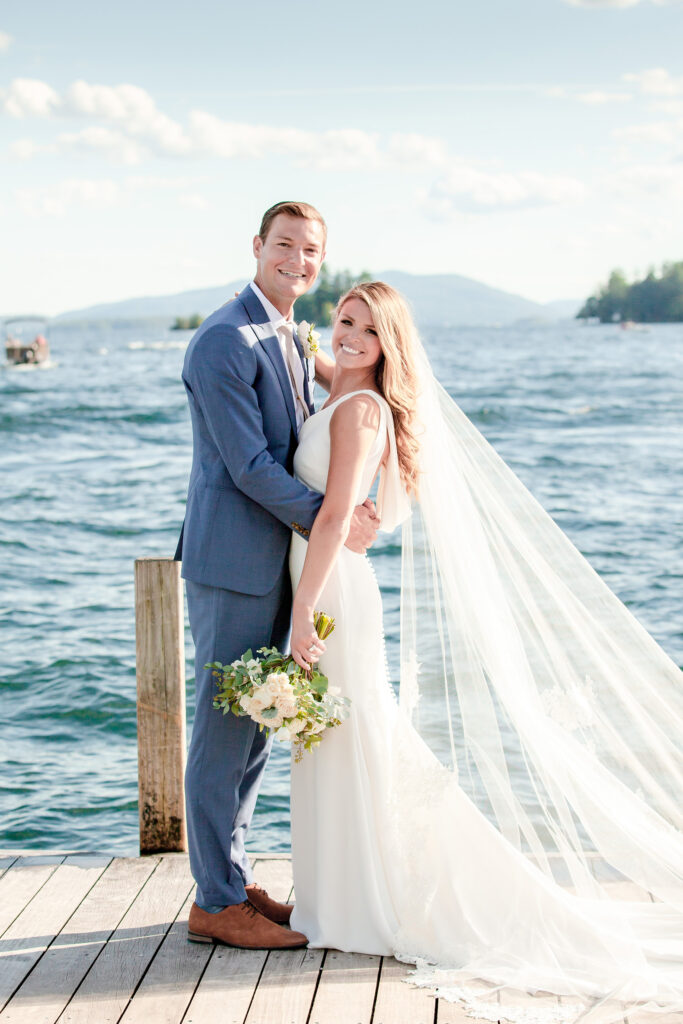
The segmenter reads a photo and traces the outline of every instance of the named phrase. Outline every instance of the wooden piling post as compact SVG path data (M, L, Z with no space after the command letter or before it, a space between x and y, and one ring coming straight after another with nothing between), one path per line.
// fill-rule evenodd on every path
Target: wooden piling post
M168 558L147 558L135 560L136 656L140 854L186 851L187 847L183 780L186 756L184 638L184 609L180 563Z

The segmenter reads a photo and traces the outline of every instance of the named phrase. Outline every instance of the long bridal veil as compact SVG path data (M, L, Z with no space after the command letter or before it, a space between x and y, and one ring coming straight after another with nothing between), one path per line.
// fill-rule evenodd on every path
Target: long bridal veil
M577 996L581 1010L548 1019L623 1020L625 1003L645 1015L683 1010L683 674L595 572L437 382L418 341L422 470L419 501L403 527L400 704L430 747L451 770L460 787L505 840L513 861L523 859L532 872L506 878L503 913L536 931L539 963L520 962L506 942L434 974L432 984L444 986L477 976L499 987L528 989L535 977L562 996ZM532 924L529 891L538 892L545 925ZM497 1016L504 1018L501 991L497 991ZM572 935L571 916L577 914L582 926ZM583 962L572 944L585 946ZM563 912L552 920L556 904Z

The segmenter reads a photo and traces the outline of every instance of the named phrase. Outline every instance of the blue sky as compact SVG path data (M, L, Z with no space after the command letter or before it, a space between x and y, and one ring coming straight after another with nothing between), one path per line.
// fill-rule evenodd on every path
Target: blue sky
M633 275L665 260L683 259L683 221L674 214L683 197L683 4L678 0L492 0L380 4L351 0L342 6L264 0L246 6L122 1L107 7L73 0L52 4L8 2L0 10L0 217L0 313L31 311L53 313L102 301L215 285L252 272L251 239L264 208L285 197L316 203L329 222L329 265L359 270L399 269L417 273L460 273L540 301L586 295L617 265Z

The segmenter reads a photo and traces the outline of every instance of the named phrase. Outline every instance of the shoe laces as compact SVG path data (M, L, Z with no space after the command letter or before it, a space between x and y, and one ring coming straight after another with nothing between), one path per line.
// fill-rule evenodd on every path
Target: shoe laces
M245 913L250 917L261 916L257 908L247 899L241 905Z

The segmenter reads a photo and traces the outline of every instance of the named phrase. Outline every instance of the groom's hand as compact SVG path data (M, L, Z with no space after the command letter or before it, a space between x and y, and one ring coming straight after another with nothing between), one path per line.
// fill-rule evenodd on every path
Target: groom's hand
M375 543L380 522L373 502L368 498L362 505L355 508L352 516L350 529L344 546L357 553L362 554Z

